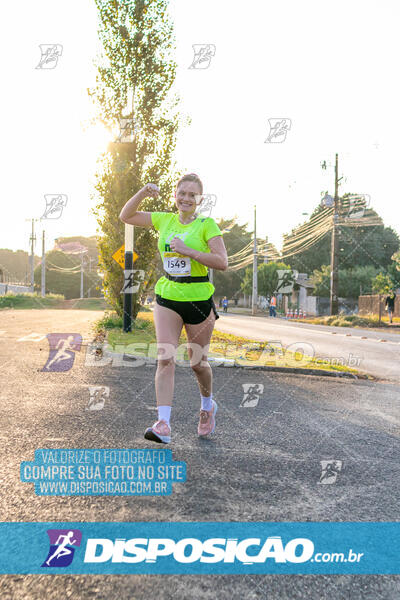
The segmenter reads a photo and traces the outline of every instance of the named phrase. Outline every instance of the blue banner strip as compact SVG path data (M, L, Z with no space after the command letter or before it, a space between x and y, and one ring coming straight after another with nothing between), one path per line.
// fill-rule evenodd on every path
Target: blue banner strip
M313 522L168 522L62 523L58 522L26 523L0 523L0 574L7 574L220 574L400 574L400 523L396 522Z

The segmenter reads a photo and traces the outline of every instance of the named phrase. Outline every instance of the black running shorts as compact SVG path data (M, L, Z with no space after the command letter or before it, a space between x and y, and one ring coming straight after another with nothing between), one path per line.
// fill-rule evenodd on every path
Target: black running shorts
M219 318L212 295L209 299L201 301L177 301L164 298L157 294L156 295L156 302L160 305L175 311L180 315L184 323L191 324L198 324L204 321L209 315L212 309L217 320Z

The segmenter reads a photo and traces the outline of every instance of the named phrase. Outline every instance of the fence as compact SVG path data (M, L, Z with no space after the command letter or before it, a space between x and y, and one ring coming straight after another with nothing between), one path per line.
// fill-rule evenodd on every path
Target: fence
M15 284L0 283L0 295L4 295L8 292L12 292L16 294L25 293L29 292L33 294L33 287L31 286L27 286Z
M381 314L385 316L385 302L387 295L363 295L359 297L359 314L372 314L379 315L379 304L381 301ZM398 293L395 300L395 305L394 316L400 317L400 299Z

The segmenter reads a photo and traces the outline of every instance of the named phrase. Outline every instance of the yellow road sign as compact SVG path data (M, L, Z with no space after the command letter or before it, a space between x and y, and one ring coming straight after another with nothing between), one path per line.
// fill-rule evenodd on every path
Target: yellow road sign
M112 256L112 257L124 270L125 264L125 245L123 244ZM133 264L138 258L139 256L134 249L133 254Z

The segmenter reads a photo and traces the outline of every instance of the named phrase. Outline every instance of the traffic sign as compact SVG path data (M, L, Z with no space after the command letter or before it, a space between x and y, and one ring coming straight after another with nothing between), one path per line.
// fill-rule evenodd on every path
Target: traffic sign
M125 264L125 245L123 244L112 256L112 257L124 270ZM138 258L139 256L134 249L133 254L133 264Z

